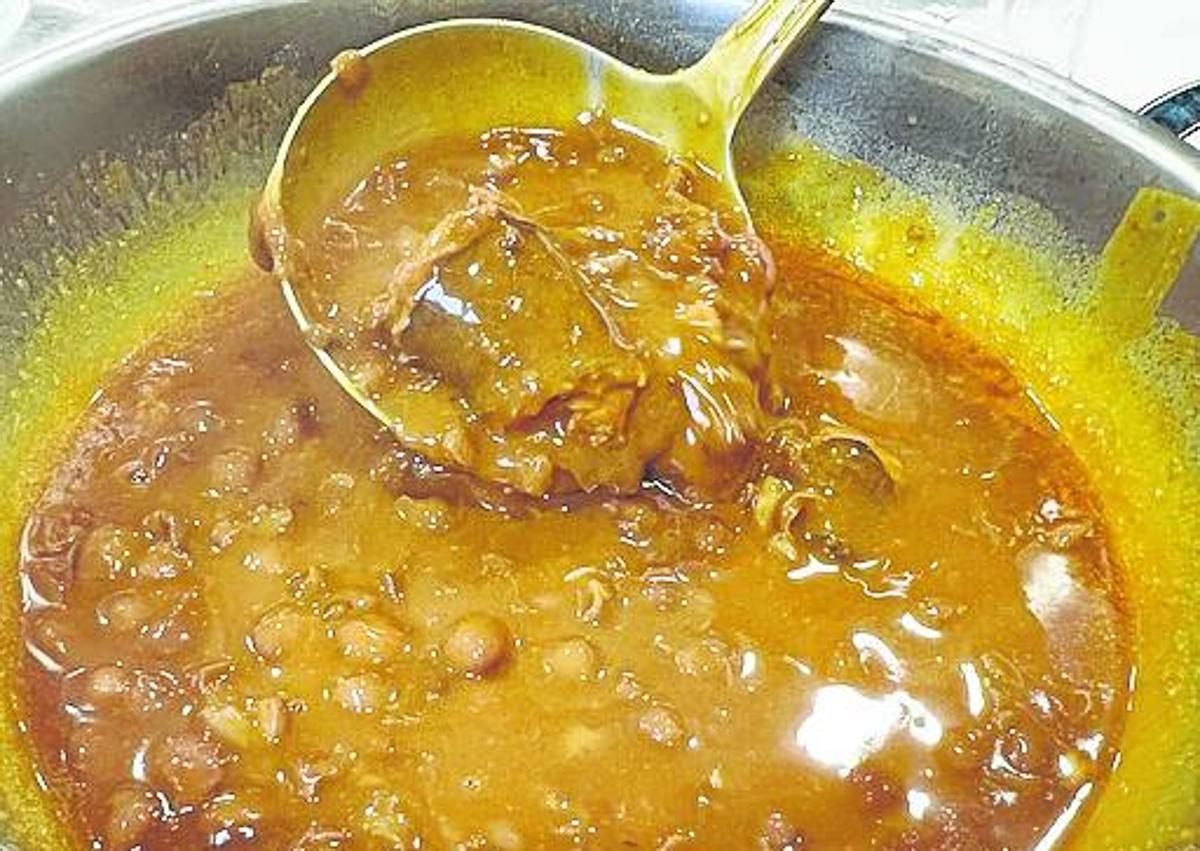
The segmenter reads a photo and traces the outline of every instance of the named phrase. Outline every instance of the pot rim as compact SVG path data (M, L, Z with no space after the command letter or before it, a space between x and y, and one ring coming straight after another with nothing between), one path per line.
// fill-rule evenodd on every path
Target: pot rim
M885 11L849 10L833 8L824 20L908 51L932 58L984 77L1066 113L1091 126L1124 147L1138 152L1200 198L1200 156L1165 130L1099 94L1032 61L965 36L951 35L935 25ZM128 13L86 27L62 40L48 44L7 65L0 65L0 101L78 64L155 35L181 30L208 20L303 4L307 0L177 0L166 6L137 6Z

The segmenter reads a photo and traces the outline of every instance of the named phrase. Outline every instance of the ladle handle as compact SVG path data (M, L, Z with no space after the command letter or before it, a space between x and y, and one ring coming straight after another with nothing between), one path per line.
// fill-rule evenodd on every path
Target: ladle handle
M711 50L696 64L681 73L689 82L715 109L721 111L731 131L754 95L789 51L810 28L831 4L833 0L756 0L752 8L718 39Z

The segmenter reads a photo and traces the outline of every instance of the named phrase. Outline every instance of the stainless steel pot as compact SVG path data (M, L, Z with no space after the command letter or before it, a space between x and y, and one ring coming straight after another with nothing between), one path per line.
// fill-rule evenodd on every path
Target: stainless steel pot
M183 3L85 35L29 58L0 75L0 395L19 385L23 352L44 323L62 269L100 243L115 244L153 219L172 216L173 205L202 203L207 193L234 183L249 193L263 174L292 109L330 56L345 45L366 43L387 32L434 18L482 14L523 19L559 28L645 68L670 69L696 59L742 4L712 0L374 0L204 0ZM1014 201L1039 208L1068 241L1087 253L1098 254L1138 188L1152 185L1200 198L1200 157L1162 129L1043 71L978 47L951 42L906 22L834 12L815 37L782 71L775 94L757 106L758 120L794 130L832 153L861 160L923 194L947 200L965 213ZM1130 836L1157 848L1191 836L1200 788L1192 763L1164 778L1161 786L1129 793L1152 809L1162 797L1165 825L1088 835L1089 844L1128 848ZM1200 259L1194 254L1163 308L1191 329L1200 328ZM29 774L23 754L0 754L0 780L16 783ZM1181 756L1196 752L1196 730L1179 731ZM8 815L33 799L7 795ZM1120 815L1105 814L1104 826L1119 825ZM0 650L19 652L10 640Z

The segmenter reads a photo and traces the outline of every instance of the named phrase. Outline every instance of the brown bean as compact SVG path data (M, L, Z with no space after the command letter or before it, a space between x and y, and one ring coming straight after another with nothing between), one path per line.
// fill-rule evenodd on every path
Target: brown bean
M513 823L509 821L496 821L489 825L487 831L487 837L491 844L501 851L517 851L525 847L521 834Z
M347 49L337 54L331 62L331 67L338 85L346 94L353 96L359 95L370 79L371 71L366 59L357 50Z
M164 580L178 578L192 567L192 560L186 552L169 543L157 541L149 546L142 557L136 560L132 573L138 578L152 580Z
M674 655L674 661L679 672L687 676L712 680L722 685L729 685L734 680L733 654L728 645L713 636L688 641L677 649Z
M185 732L166 737L155 744L151 751L151 764L154 777L172 792L177 804L198 804L217 787L223 777L222 754L217 744L194 732Z
M149 621L155 613L156 605L151 592L135 589L126 589L111 593L100 600L96 607L97 619L100 625L114 631L123 633L134 631Z
M290 605L284 605L270 610L261 616L248 637L250 647L265 661L278 661L302 646L311 634L314 620L312 616Z
M229 548L236 539L241 529L240 521L227 517L222 517L215 521L209 534L209 543L212 550L219 553Z
M347 472L334 472L327 476L317 489L318 504L323 514L327 516L334 516L351 502L355 485L355 478Z
M419 529L432 532L440 532L449 529L451 518L450 509L443 500L435 498L418 499L405 495L396 498L394 505L397 516L403 521Z
M199 716L206 726L221 740L237 748L244 749L250 747L254 740L254 732L253 727L242 711L230 704L206 706L200 710Z
M185 549L184 541L187 530L186 525L174 514L166 510L156 509L144 516L141 523L143 533L154 543L168 545L172 549L181 551Z
M121 851L135 847L155 820L160 817L160 804L151 791L143 786L119 787L112 795L109 801L109 813L104 832L106 846Z
M270 535L279 536L283 535L287 532L295 518L294 510L287 505L276 503L264 503L255 507L250 516L250 521L254 528Z
M291 851L337 851L346 847L349 837L345 831L339 829L326 827L316 824L311 824L299 838L289 846Z
M127 571L133 559L134 534L128 530L112 524L106 524L94 528L81 542L75 561L76 576L80 579L99 580L114 578Z
M49 610L40 615L29 630L26 640L27 647L32 655L42 664L52 670L74 667L77 653L81 648L81 643L76 626L57 610Z
M235 792L227 792L215 797L205 808L204 819L209 830L208 847L217 848L228 846L245 847L238 839L248 842L254 838L258 832L256 824L262 820L267 807L267 799L261 788L243 786Z
M452 628L443 645L445 656L453 668L472 677L490 676L499 672L509 659L511 652L511 635L505 623L494 616L483 614L471 614L458 621Z
M88 723L74 726L68 734L67 761L83 783L95 785L110 783L127 772L135 751L141 744L136 736L131 736L125 731L114 731L112 726L101 723Z
M148 651L158 656L174 655L187 649L200 636L204 623L204 608L196 593L190 591L172 591L161 594L155 617L138 630L138 642Z
M264 433L265 442L268 447L277 450L291 447L301 441L315 436L319 430L319 421L316 403L310 400L300 400L290 404L285 410L281 412Z
M292 767L292 783L297 795L305 801L312 802L319 800L319 790L324 781L337 775L341 770L345 760L343 754L335 750L331 752L305 755L295 761Z
M380 616L368 618L354 618L342 622L336 627L335 637L343 655L354 660L374 665L388 664L401 656L404 652L405 645L403 632Z
M119 700L127 694L131 686L131 679L125 671L114 665L106 665L94 669L87 674L85 685L85 693L90 701L97 704L109 704Z
M382 840L387 847L398 848L421 847L421 837L404 805L401 796L393 792L379 790L375 792L362 812L361 821L363 832L374 839Z
M53 557L24 560L21 566L22 580L22 600L25 612L33 612L48 608L62 608L66 600L66 592L71 570L71 562L67 556L53 556Z
M595 677L600 667L599 655L591 643L582 637L572 637L553 643L544 649L542 655L542 669L548 675L558 679L574 681L589 681Z

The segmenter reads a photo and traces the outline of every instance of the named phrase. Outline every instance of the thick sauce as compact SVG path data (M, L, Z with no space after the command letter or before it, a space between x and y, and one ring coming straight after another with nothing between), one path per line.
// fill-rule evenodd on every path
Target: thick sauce
M86 841L98 848L892 848L1047 848L1063 835L1113 763L1129 677L1119 577L1107 553L1104 526L1078 466L1034 404L1004 371L939 325L881 297L863 276L820 254L775 244L774 269L724 222L720 243L656 256L640 237L615 236L634 259L659 271L677 260L671 300L712 306L683 312L679 344L593 352L624 395L608 462L597 468L570 419L589 405L532 417L507 414L517 390L491 395L434 345L401 338L394 322L363 321L380 302L371 273L339 293L329 330L350 357L387 361L372 373L383 395L406 369L416 388L450 387L431 417L451 412L466 432L388 433L345 396L316 363L265 280L241 286L201 336L156 341L104 388L29 521L22 547L30 723L42 773ZM468 147L406 153L403 169L384 165L327 226L358 241L360 269L394 267L410 255L380 260L406 226L413 247L455 207L442 193L447 168L470 171ZM736 366L721 377L756 391L730 408L746 425L710 443L674 377L708 363ZM549 201L586 208L549 147L511 192L530 219ZM545 397L553 360L515 319L503 336L540 378L520 385L540 407L580 377L565 369ZM659 187L672 165L635 140L622 140L644 183ZM430 195L423 232L395 217L406 192ZM752 302L724 303L739 283L770 299L767 314L740 325ZM473 302L442 287L436 298L465 315ZM665 245L696 230L677 220L659 230ZM635 412L663 375L649 419ZM636 439L639 421L659 429L653 442ZM716 255L730 260L719 268L688 263ZM558 148L591 144L569 132ZM494 135L476 150L496 154Z

